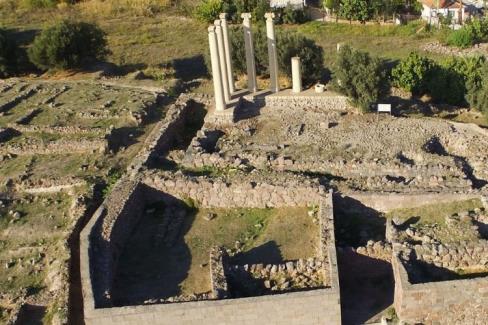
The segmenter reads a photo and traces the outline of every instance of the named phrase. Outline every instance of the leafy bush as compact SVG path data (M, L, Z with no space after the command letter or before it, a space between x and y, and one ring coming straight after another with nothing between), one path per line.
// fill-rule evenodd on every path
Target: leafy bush
M440 66L436 66L433 70L428 82L427 88L434 102L455 105L459 105L464 103L465 88L465 84L462 76L455 71L446 67Z
M291 78L291 58L298 55L301 59L302 69L302 73L305 83L316 81L322 77L323 63L323 49L312 40L305 37L299 34L284 30L278 30L276 34L277 41L278 65L280 71ZM267 41L266 34L264 29L258 28L253 31L254 48L255 52L256 71L259 76L268 73L268 62ZM237 73L246 73L245 48L243 33L241 29L231 29L230 38L232 49L232 54L233 66Z
M283 9L278 10L274 10L278 13L279 18L278 23L291 24L300 24L304 23L309 20L308 16L307 15L303 9L297 9L293 8L290 4Z
M469 104L474 108L484 112L488 120L488 62L485 62L479 66L479 78L474 78L470 80L466 83L467 93L466 98Z
M408 57L400 62L392 71L392 79L394 85L416 95L425 93L427 80L434 65L432 61L415 53L411 52Z
M447 38L447 43L449 46L453 46L463 48L467 48L471 46L475 43L475 37L470 30L465 28L461 28L461 29L451 32Z
M377 102L382 96L386 94L389 88L388 80L386 76L386 70L381 59L371 57L368 53L352 49L350 46L343 46L338 54L334 74L335 87L341 92L345 94L352 99L353 103L359 106L363 111L367 111L371 109L371 105Z
M0 28L0 78L6 77L13 71L16 69L16 57L17 47L15 42L11 38L8 33L5 29Z
M220 0L203 0L196 8L195 12L195 16L200 20L207 23L212 23L219 18L219 14L223 11L223 2Z
M448 36L446 40L447 45L454 46L462 48L466 48L478 43L488 40L488 19L474 19L465 24L461 29L451 32Z
M28 51L29 60L41 69L57 68L62 69L81 67L84 62L91 60L102 60L109 52L107 48L107 44L105 34L100 28L95 25L87 23L72 23L67 21L63 21L48 28L35 38L33 45Z

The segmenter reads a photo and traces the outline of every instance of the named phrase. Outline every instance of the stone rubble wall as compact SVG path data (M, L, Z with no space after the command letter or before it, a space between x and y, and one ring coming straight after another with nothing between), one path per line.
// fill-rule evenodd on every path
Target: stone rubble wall
M65 177L63 178L46 178L40 179L35 182L31 180L26 180L16 184L16 191L29 193L33 194L48 193L52 193L59 192L64 190L68 190L85 185L86 181L82 179L71 177Z
M73 140L61 139L61 140L46 142L30 141L19 144L0 145L0 154L30 155L37 154L41 155L46 154L63 154L67 152L72 153L84 153L97 152L104 153L107 148L107 141L103 139L86 140L88 139Z
M409 193L402 194L396 193L361 192L353 191L347 191L347 196L359 201L366 206L381 212L387 212L394 209L409 208L417 207L430 204L436 204L446 202L459 201L480 198L480 193L473 191L465 193L439 192Z
M395 250L392 261L395 283L394 306L397 314L401 321L412 324L420 323L431 324L484 324L488 323L488 277L480 277L471 279L455 280L429 283L411 284L405 267L399 256L399 252Z
M229 296L229 292L226 274L226 270L228 267L228 260L229 256L223 247L213 247L210 253L210 278L212 290L212 297L215 299L224 299Z
M440 44L439 42L432 42L426 44L423 48L424 51L428 52L454 56L462 56L460 57L481 55L486 56L488 55L488 43L477 44L469 48L465 49L461 49L456 47L452 47Z
M488 241L481 239L474 242L455 243L447 244L430 244L414 245L412 249L415 260L421 261L446 269L454 271L459 268L468 269L488 270Z
M159 191L170 194L178 198L183 199L190 198L198 202L198 205L204 208L216 207L221 208L235 207L258 208L288 206L306 206L315 204L321 201L322 196L326 193L324 187L318 184L304 184L299 181L277 180L273 183L255 182L252 179L248 181L228 182L221 179L211 179L204 177L181 176L176 178L164 173L152 173L145 177L144 182L147 185Z
M40 86L34 86L36 87L31 87L19 94L15 97L5 103L0 105L0 112L5 112L13 108L18 105L18 104L24 100L29 98L36 94L39 90Z
M137 174L150 159L154 155L161 155L170 149L171 146L174 142L185 122L186 114L190 114L191 110L191 106L190 103L192 99L188 94L181 94L175 103L171 105L166 113L165 118L159 122L157 124L146 139L141 150L138 153L127 168L128 173L133 177Z
M15 123L9 123L8 127L22 133L26 132L29 133L40 133L38 132L53 134L71 135L86 134L97 135L102 136L106 135L110 133L110 129L88 128L81 127L75 126L52 126L30 125L23 125Z
M97 210L83 231L80 236L80 262L84 304L89 309L95 307L111 307L111 288L117 265L117 261L129 237L132 230L142 216L144 207L144 197L141 185L138 181L130 180L124 178L119 181L112 192Z
M265 101L267 107L292 109L294 110L298 109L309 110L332 111L349 111L353 110L352 106L349 103L347 96L343 96L338 94L333 96L310 96L297 94L295 95L286 94L282 95L276 94L266 96Z
M193 168L212 167L216 168L237 167L249 165L259 169L272 169L278 171L309 171L319 173L327 173L339 177L347 178L352 188L363 188L371 190L416 192L428 189L441 191L447 188L451 191L455 190L464 191L471 190L472 182L466 178L464 173L456 167L454 163L450 165L442 164L408 165L396 162L354 161L323 161L319 160L303 161L297 161L289 157L273 157L261 156L251 153L240 153L236 155L224 155L218 152L208 153L203 147L204 138L195 137L188 149L183 163L186 167ZM406 178L405 181L396 180L387 176Z

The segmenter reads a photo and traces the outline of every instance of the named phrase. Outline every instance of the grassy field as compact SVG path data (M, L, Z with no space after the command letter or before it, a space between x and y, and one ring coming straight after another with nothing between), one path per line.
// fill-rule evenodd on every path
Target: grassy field
M116 283L121 283L121 287L116 287L114 295L120 303L135 301L149 297L160 298L178 295L189 295L210 292L209 265L209 254L212 246L221 245L233 250L238 245L241 251L234 258L235 263L279 263L284 261L315 256L318 243L318 227L307 214L307 208L302 208L250 209L201 209L185 218L180 237L172 247L154 246L151 236L151 229L156 229L161 221L156 217L146 216L139 227L121 259L122 266ZM209 222L204 217L210 213L215 215Z
M78 5L61 10L54 9L31 12L9 13L0 9L0 18L5 27L17 29L25 43L29 43L34 33L54 21L65 18L72 20L84 20L98 23L107 34L109 44L112 54L108 57L108 61L128 69L135 69L156 66L169 62L175 63L176 77L186 78L203 76L204 71L203 55L207 49L207 40L206 25L188 16L182 16L180 11L170 7L161 12L151 15L143 15L137 10L108 14L101 10L97 13L95 9L88 10L82 6ZM282 26L277 27L296 31L313 39L324 48L326 66L330 67L334 59L337 43L345 43L388 59L395 60L404 57L412 51L421 51L422 45L439 37L439 32L428 31L419 21L404 26L354 25L317 22L310 22L302 25Z

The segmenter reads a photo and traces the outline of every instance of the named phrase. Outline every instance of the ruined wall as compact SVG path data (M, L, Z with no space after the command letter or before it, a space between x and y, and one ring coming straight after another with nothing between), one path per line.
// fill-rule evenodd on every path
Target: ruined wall
M97 210L90 221L80 235L80 260L84 302L88 305L102 307L108 307L111 303L111 293L112 282L116 269L119 256L130 234L142 215L144 207L144 197L142 188L139 182L123 179L118 183L110 195Z
M284 91L271 95L265 97L265 102L267 107L280 107L288 109L321 110L319 111L341 111L354 110L350 104L347 97L336 93L329 92L318 95L311 91L306 91L299 94L294 94L289 91Z
M329 270L330 288L246 298L214 300L180 303L108 308L95 308L94 301L90 296L91 292L85 288L91 286L89 264L99 264L104 269L110 266L104 262L107 256L100 256L98 248L89 260L86 251L94 245L88 245L88 240L94 241L95 232L89 238L89 232L113 229L102 233L102 237L107 238L110 233L113 242L115 229L112 225L120 222L113 218L113 212L95 215L94 218L99 218L106 227L94 225L92 221L86 228L94 230L82 232L82 252L81 259L85 320L86 324L108 325L113 324L239 324L254 324L258 323L275 324L341 324L340 295L334 235L332 202L330 195L326 203L328 209L322 209L324 219L321 234L322 250L327 252ZM220 276L225 264L220 254L212 254L215 274ZM101 274L92 266L93 287L98 286L102 283L96 277L102 276L102 280L108 280L109 274ZM133 204L126 204L120 208L123 218L124 212L134 208ZM120 193L133 198L135 192L130 190ZM215 288L219 290L225 287L225 283Z
M479 198L480 194L475 192L469 193L454 193L450 192L444 193L431 193L407 194L392 193L360 192L351 192L346 195L359 201L366 206L382 212L386 212L393 209L409 208L418 207L424 205L466 200Z
M340 311L338 297L338 292L327 289L320 289L311 291L247 298L192 302L173 304L125 307L85 311L85 324L110 325L149 324L170 325L179 324L194 325L209 324L247 324L251 325L260 324L278 325L287 324L340 324Z
M143 147L127 168L127 170L133 178L149 160L152 155L160 155L169 149L173 143L184 125L186 117L191 111L191 99L187 94L182 94L175 103L170 106L163 120L157 123L145 141Z
M191 198L197 201L200 207L239 207L256 208L286 206L304 206L314 204L320 201L325 192L325 188L317 183L315 184L300 181L296 179L276 180L275 183L269 182L256 182L251 179L247 181L243 179L237 182L229 182L223 179L211 179L204 177L199 177L181 176L176 178L163 173L149 174L144 180L147 185L155 189L172 195L180 199Z
M397 254L393 254L392 263L395 281L395 287L394 304L396 312L400 319L408 323L443 324L486 324L488 321L488 276L470 279L456 280L416 284L411 284L405 267Z

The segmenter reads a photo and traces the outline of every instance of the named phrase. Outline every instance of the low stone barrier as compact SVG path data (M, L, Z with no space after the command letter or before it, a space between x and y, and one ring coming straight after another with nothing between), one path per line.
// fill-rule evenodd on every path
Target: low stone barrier
M316 94L313 90L309 90L296 94L291 92L291 90L286 90L270 95L265 97L265 102L267 107L277 107L291 109L296 109L326 111L348 111L355 110L349 103L349 99L345 96L341 95L337 93L328 91L324 93Z
M223 179L211 179L204 177L196 177L186 176L174 177L168 174L160 173L149 174L144 178L144 182L149 186L157 190L183 199L190 198L197 201L198 205L204 208L209 207L240 207L253 208L287 206L304 206L317 204L326 193L324 187L317 183L305 182L297 179L269 180L255 181L251 178L247 181L234 182Z
M122 180L97 211L81 234L81 253L80 262L86 324L134 324L147 323L170 324L213 324L217 323L248 324L263 322L270 324L305 324L318 323L341 324L339 282L335 246L331 194L326 204L328 209L321 208L323 217L321 235L321 252L327 255L330 284L329 288L298 292L292 292L276 295L247 298L199 301L180 303L110 308L111 280L115 271L118 257L132 229L140 218L146 201L154 202L150 194L154 189L147 188L137 180ZM225 292L226 283L216 279L221 278L225 263L223 255L213 254L211 275L217 296ZM171 195L175 195L177 199L182 199L192 191L191 180L186 184L181 180L182 189L173 185ZM324 193L319 195L319 189L314 193L309 190L305 194L299 196L301 206L315 199L315 203L323 201ZM235 193L242 186L222 183L212 190L210 195L220 196L219 192ZM220 207L238 207L233 199L213 200L208 197L205 206ZM288 187L280 187L274 185L271 196L281 193L298 194L296 187L289 192ZM268 206L265 200L251 200L252 204L243 205L263 208ZM287 206L287 201L275 200L283 205ZM156 188L160 195L165 196L161 188ZM266 191L265 184L260 184L260 188ZM171 185L165 181L158 184ZM190 190L181 191L184 186Z
M107 148L107 141L103 139L87 140L89 139L72 140L62 139L60 140L47 142L29 141L24 143L18 144L0 145L0 154L30 155L35 154L55 154L59 153L64 154L68 152L71 153L78 153L97 152L104 153Z
M399 252L394 249L392 263L395 281L394 307L397 314L401 321L412 324L420 323L429 324L486 324L488 321L488 276L469 279L413 284L410 282L408 273L399 255Z
M146 139L142 148L127 168L128 173L133 177L140 171L147 162L151 159L152 155L161 155L168 150L174 142L184 124L186 116L189 112L191 107L190 103L192 99L187 94L182 94L178 99L168 110L164 119L157 124Z

